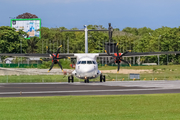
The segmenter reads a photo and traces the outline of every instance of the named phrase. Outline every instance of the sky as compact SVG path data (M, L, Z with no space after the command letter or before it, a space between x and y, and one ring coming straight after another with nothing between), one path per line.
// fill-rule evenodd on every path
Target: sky
M69 29L74 28L82 29L84 25L103 25L103 27L108 28L108 23L111 23L113 28L118 28L121 30L126 27L134 27L139 28L144 27L148 27L152 29L156 29L164 26L171 27L171 28L180 26L180 0L0 0L0 26L10 26L10 19L15 17L26 12L28 12L36 15L42 19L42 26L51 28L60 27L65 27Z

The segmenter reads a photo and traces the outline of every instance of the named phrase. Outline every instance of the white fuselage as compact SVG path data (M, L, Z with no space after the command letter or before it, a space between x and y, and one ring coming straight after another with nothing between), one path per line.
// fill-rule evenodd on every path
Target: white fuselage
M96 57L100 55L98 54L91 54L87 53L89 54L75 54L75 55L77 58L77 62L75 68L75 70L71 73L78 78L83 79L92 79L98 77L101 73L98 69L98 65L96 61Z

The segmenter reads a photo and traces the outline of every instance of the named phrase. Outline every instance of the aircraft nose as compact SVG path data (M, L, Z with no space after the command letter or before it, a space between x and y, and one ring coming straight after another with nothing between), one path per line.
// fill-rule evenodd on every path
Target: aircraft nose
M83 65L85 66L80 66L79 68L79 72L84 73L86 73L91 72L95 70L95 66L91 65Z

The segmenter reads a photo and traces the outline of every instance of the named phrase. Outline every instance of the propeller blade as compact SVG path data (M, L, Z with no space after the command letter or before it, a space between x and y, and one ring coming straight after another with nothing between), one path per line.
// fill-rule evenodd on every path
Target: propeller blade
M109 51L104 50L106 51L105 52L109 55L110 55Z
M107 52L105 49L105 51L108 55L114 57L118 57L113 54L111 55L108 50L108 52Z
M119 59L122 61L126 63L130 66L132 65L129 63L129 62L122 59Z
M54 66L54 62L53 62L48 72L50 72L50 71L53 67Z
M127 51L120 56L121 57L127 54L128 53L132 51L130 50L128 51Z
M118 50L119 52L118 46L118 42L116 46L117 50L117 57L119 57L119 53Z
M57 50L56 55L56 58L58 54L60 49L61 49L62 45L60 46L59 47Z
M120 62L118 62L118 68L117 72L119 72L120 66Z
M53 56L52 52L49 51L49 47L47 46L46 45L47 53L48 51L49 55L50 53L54 60L54 54Z
M56 59L62 59L67 58L69 57L63 56Z
M58 61L58 64L60 67L63 73L63 69L60 63Z
M54 59L39 59L42 61L49 61Z

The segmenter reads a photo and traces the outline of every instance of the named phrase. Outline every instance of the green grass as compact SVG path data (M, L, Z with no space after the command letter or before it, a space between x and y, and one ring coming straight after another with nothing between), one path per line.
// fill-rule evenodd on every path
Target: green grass
M121 66L121 69L154 69L152 68L159 69L176 69L180 71L180 65L158 65L160 66L156 65L158 66L130 66L132 67L126 66ZM99 66L99 70L112 70L117 69L117 66Z
M124 69L147 69L153 71L152 73L141 73L140 76L141 79L139 80L145 80L143 79L150 80L154 80L156 77L156 80L180 80L180 65L171 65L165 66L167 65L164 65L160 66L139 66L125 67L121 67L122 71ZM18 75L13 75L11 76L7 75L5 76L0 76L0 83L6 83L6 82L10 83L27 82L25 83L32 82L67 82L68 76L60 75L22 75L16 76ZM129 81L129 74L109 73L104 73L106 76L106 80L109 81L115 80L120 81L123 79L125 80L123 81ZM100 70L112 70L112 69L116 70L118 68L115 66L103 66L105 67L100 67ZM77 79L75 76L74 79L75 82L84 81L83 79ZM99 77L95 79L90 80L93 81L99 81Z
M18 75L20 76L14 75L8 75L4 76L0 76L0 83L24 83L39 82L67 82L68 80L68 76L62 75ZM79 79L75 77L74 78L74 82L81 82L85 81L83 79ZM90 80L93 81L99 81L99 77L95 79Z
M21 83L38 82L67 82L68 78L68 76L60 75L21 75L17 76L15 75L9 76L5 75L7 76L0 76L0 83ZM167 72L157 73L159 72L149 73L144 73L140 74L140 80L145 80L143 79L150 80L154 80L156 77L156 80L180 80L180 76L179 71L165 71ZM118 81L122 81L123 78L124 80L125 81L133 81L129 79L129 74L124 74L108 73L104 73L105 76L107 81L117 80ZM74 82L80 82L84 81L83 79L79 79L75 77L74 78ZM99 77L95 78L97 79L91 79L91 81L99 81Z
M22 75L16 76L18 75L13 75L9 76L7 75L5 76L0 76L0 83L8 83L6 82L11 83L20 83L18 82L22 83L37 82L67 82L68 78L68 76L60 75ZM75 82L80 81L80 80L75 77L74 76L74 80Z
M154 80L156 77L156 80L180 80L180 65L163 65L159 66L139 66L125 67L121 67L122 71L124 69L131 69L139 70L141 69L146 70L150 70L153 72L151 73L141 73L140 75L141 79L139 80L144 80L142 79L146 78L146 80ZM115 74L111 73L110 75L110 73L105 75L107 75L107 78L112 79L116 79L116 75L117 76L117 80L122 80L124 78L125 81L129 80L129 74ZM117 66L104 66L99 68L101 69L99 70L113 70L117 69Z
M178 120L180 117L180 103L179 98L180 100L180 94L157 94L153 95L128 95L106 96L74 96L52 97L39 97L17 98L0 98L0 115L2 120L6 119L7 120L13 119L14 120L40 120L44 119L65 120L153 120Z

